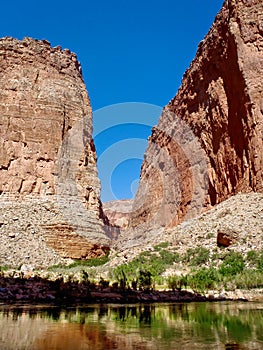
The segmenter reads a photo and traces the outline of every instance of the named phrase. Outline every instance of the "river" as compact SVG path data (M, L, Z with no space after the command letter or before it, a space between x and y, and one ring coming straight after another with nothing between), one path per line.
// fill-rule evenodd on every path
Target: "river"
M201 303L179 303L120 305L110 304L70 306L20 305L0 305L0 350L82 350L86 349L99 350L110 350L114 349L127 350L144 350L149 349L153 350L194 349L226 349L230 350L245 349L263 349L263 303L227 302L205 302Z

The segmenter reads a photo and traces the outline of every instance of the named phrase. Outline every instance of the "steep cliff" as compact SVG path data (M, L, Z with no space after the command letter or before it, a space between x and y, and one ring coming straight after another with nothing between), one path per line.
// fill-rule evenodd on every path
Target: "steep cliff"
M15 237L25 236L29 230L35 234L29 237L29 243L36 239L33 251L25 247L26 253L21 254L21 260L25 256L37 255L40 241L61 257L85 258L102 254L108 249L109 241L103 230L103 223L101 219L100 184L97 175L95 150L92 138L92 112L81 72L81 68L76 56L67 49L63 50L59 47L52 48L48 42L26 38L21 41L8 37L0 40L0 172L1 239L14 235L11 239L9 252L2 255L0 263L7 258L11 261L13 255L17 261L18 248L14 248Z
M140 184L129 223L130 236L135 238L152 229L173 227L184 221L240 192L246 193L252 191L263 192L263 156L262 151L263 119L263 0L230 0L225 2L209 32L200 44L195 58L184 75L181 86L177 94L164 109L157 126L152 131L142 168ZM131 233L134 227L141 227L137 234Z

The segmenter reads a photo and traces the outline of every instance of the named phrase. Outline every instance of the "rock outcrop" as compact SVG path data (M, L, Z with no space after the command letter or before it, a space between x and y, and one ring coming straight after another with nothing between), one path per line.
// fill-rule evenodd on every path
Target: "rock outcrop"
M132 210L133 200L114 200L116 201L111 201L103 203L103 211L106 216L107 216L110 225L119 227L122 229L126 229L128 225L128 222L131 210Z
M26 38L21 41L8 37L0 40L0 172L1 240L6 236L8 241L15 230L17 235L21 237L29 230L34 231L34 235L38 235L34 249L46 244L51 253L61 257L86 258L102 254L108 250L109 238L104 234L100 196L100 184L97 176L95 147L92 138L92 113L87 92L82 78L81 67L75 54L66 49L63 50L59 47L52 48L48 42ZM7 261L11 262L17 252L12 250L10 241L9 253L1 255L0 264ZM17 220L13 223L15 207ZM29 257L36 252L28 251ZM21 257L22 264L24 251Z
M262 144L263 126L263 0L230 0L225 2L209 32L200 44L195 58L184 75L181 86L177 94L164 109L157 126L152 131L142 168L140 184L129 223L130 235L136 239L152 229L170 228L227 199L236 193L263 192L263 149ZM141 227L137 235L131 231L136 227Z

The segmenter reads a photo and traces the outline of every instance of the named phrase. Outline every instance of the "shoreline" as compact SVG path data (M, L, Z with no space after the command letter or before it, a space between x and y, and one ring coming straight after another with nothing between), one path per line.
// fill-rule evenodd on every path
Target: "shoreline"
M20 278L0 277L0 303L12 305L17 303L42 304L58 305L63 304L76 304L83 303L87 304L100 303L124 304L145 303L187 302L210 302L233 301L256 302L263 302L263 289L240 290L219 292L217 291L209 291L205 294L187 290L156 290L152 289L144 290L133 290L129 288L124 290L108 286L103 287L82 282L65 282L61 279L53 281L40 278Z

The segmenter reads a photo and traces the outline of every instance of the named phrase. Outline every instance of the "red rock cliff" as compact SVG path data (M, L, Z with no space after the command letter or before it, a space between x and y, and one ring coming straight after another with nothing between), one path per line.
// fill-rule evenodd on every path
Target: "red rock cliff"
M225 2L209 32L200 44L195 58L184 75L181 86L177 94L165 108L157 126L153 130L145 157L141 172L141 181L128 227L143 226L147 229L151 228L172 227L185 220L239 192L263 191L262 171L263 167L262 143L263 119L263 0L230 0Z
M48 42L26 38L21 41L10 38L2 38L0 42L0 187L3 220L2 231L7 234L17 229L10 218L10 203L16 203L18 220L21 228L27 222L35 227L35 232L41 233L48 245L62 256L75 258L92 256L103 253L100 248L108 246L109 240L105 235L101 218L100 185L97 175L95 150L92 138L92 113L87 92L82 77L80 65L75 54L57 47L52 48ZM34 215L34 211L41 207L41 202L52 202L53 216L45 217L45 209L41 219L38 214ZM23 215L19 215L27 205L29 210Z

